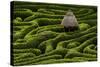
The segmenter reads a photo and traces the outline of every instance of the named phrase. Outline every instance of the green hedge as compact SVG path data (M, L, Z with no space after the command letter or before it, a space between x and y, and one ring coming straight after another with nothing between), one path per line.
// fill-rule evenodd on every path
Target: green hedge
M94 43L97 39L97 37L95 36L91 38L82 43L81 45L76 48L76 50L80 51L81 53L85 47L90 44Z
M41 26L49 25L60 24L62 20L63 19L53 19L43 18L39 18L41 19L36 19L37 23Z
M13 65L20 65L39 64L47 64L56 63L75 62L92 61L96 61L97 59L97 36L97 9L95 6L91 7L87 6L82 6L78 5L78 6L73 5L53 4L33 3L21 2L17 1L19 2L14 2L13 9L13 14L11 23L13 24L13 42L11 43L13 48L13 52L12 56L14 64ZM79 29L70 32L66 32L64 26L60 25L62 20L69 9L70 10L75 14L79 24Z
M16 9L13 13L13 17L15 17L13 18L20 17L23 19L27 17L32 15L33 14L31 10L27 9L29 10L24 11L26 10L22 11L18 10L16 12Z
M70 42L67 46L68 50L69 49L76 47L80 45L80 43L76 41L77 42Z
M51 26L51 28L44 28L37 31L37 33L39 33L45 31L49 31L60 32L64 32L64 26L60 25L62 26L59 25L57 25L54 27Z
M70 58L77 57L81 57L92 58L96 58L96 55L89 54L81 53L73 51L74 52L67 52L69 53L65 55L65 58Z
M97 51L92 49L93 48L96 46L93 44L90 45L84 48L83 52L86 53L93 54L97 54Z
M97 20L95 19L92 19L88 20L79 20L78 23L80 24L81 23L85 23L91 25L89 26L93 26L97 25Z
M60 29L63 29L63 26L59 25L49 25L47 26L39 26L28 33L25 37L25 38L29 38L28 37L37 33L39 33L45 31L54 31L61 32L62 31L63 33L63 30ZM57 30L56 31L56 29L57 29Z
M37 12L48 14L56 14L54 12L48 11L45 9L38 9Z
M70 39L66 41L67 40L59 42L58 43L56 47L56 49L64 48L71 49L73 47L75 47L81 44L78 42L83 42L88 39L96 35L96 33L90 33L86 35L84 35L78 38Z
M16 49L12 50L14 51L14 54L26 53L30 53L28 52L35 54L37 56L41 54L41 51L38 49L31 48L29 49Z
M76 57L78 58L68 59L69 58L63 59L52 59L44 61L39 61L41 62L33 63L37 65L38 64L51 64L60 63L64 63L75 62L79 62L92 61L96 61L98 59L94 58L88 58L80 57Z
M37 56L35 54L31 53L26 53L24 54L23 54L17 57L14 57L14 60L24 59L30 57L32 57Z
M96 27L94 26L94 27L88 29L88 30L79 33L76 33L72 35L67 35L67 34L63 33L52 39L52 41L49 44L51 44L53 46L53 48L56 48L58 42L60 42L60 41L68 40L69 39L69 42L70 42L70 39L72 39L71 41L80 41L80 42L86 40L87 38L90 38L91 36L95 36L96 35L96 33L92 33L93 32L95 31ZM48 43L47 43L42 44L42 43L40 44L41 46ZM88 33L91 33L91 34L88 34ZM77 37L80 37L80 38L77 38ZM76 38L76 39L73 39L73 38ZM85 34L87 34L86 36ZM81 38L80 36L82 36ZM84 35L84 36L83 36ZM40 47L40 46L39 47ZM43 47L42 47L43 48Z
M34 35L30 38L26 40L26 43L22 45L22 44L19 43L19 45L14 45L14 48L34 48L38 46L41 42L51 38L54 38L57 34L53 32L49 31L44 31L44 32Z
M19 60L15 62L15 65L22 65L31 64L39 61L51 59L58 59L63 57L60 55L52 55L50 56L43 57L41 58L31 60L33 59L30 60L32 61L28 61L18 62Z
M35 25L32 25L28 27L25 28L19 32L18 32L14 35L13 36L13 41L14 41L18 40L16 39L25 38L23 37L33 29L39 26L37 24L33 24Z
M12 24L14 25L12 26L28 26L33 24L30 22L16 22Z
M79 29L81 30L85 30L91 27L89 26L91 25L89 25L85 23L81 23L80 25L79 23Z
M39 18L48 18L51 19L49 18L54 19L63 19L64 15L58 15L46 14L41 13L37 13L24 19L24 21L29 21Z
M97 19L97 14L95 13L88 15L81 18L80 20L86 19L84 20L89 19L87 20L92 19Z

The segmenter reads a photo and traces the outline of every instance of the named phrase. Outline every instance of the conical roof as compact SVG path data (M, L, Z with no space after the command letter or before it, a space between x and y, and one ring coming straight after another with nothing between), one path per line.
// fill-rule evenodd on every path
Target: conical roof
M76 18L72 11L70 10L69 10L64 17L61 23L61 25L65 25L63 26L67 28L70 27L78 27L78 23Z

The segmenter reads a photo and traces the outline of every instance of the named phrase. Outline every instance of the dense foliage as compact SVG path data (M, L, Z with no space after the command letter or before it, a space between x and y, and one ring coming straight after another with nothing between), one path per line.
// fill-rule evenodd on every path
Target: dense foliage
M13 13L12 22L10 22L14 25L12 26L13 34L12 32L13 38L12 47L13 52L12 56L13 60L12 59L13 65L21 65L38 64L45 64L58 63L73 62L92 61L96 61L97 59L97 10L95 6L82 6L76 5L78 6L69 5L55 4L39 3L35 3L21 2L15 1L13 5ZM64 28L64 26L60 25L63 18L66 13L68 9L72 10L78 21L79 25L79 29L74 31L66 32Z

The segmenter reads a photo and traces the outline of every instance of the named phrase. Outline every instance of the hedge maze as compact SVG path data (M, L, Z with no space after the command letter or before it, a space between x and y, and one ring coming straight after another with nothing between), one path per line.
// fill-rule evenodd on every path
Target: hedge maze
M13 9L12 7L13 11L12 13L13 15L11 22L13 24L12 29L12 36L13 36L11 45L12 47L12 52L13 52L11 57L13 58L12 62L14 66L23 65L28 65L32 64L34 65L38 64L42 64L61 63L77 62L92 61L96 61L97 59L97 10L96 6L85 6L75 5L77 6L72 5L58 4L40 3L35 3L24 2L14 1L13 3L12 1ZM64 16L69 9L72 10L78 21L79 25L79 29L74 31L68 32L65 31L64 26L61 25L61 22Z

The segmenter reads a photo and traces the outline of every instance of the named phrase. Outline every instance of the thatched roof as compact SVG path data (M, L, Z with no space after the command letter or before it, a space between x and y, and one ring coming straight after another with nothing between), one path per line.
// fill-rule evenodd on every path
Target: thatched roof
M70 10L69 10L64 17L61 23L62 26L63 24L65 28L74 27L78 27L78 23L76 18L72 11Z

